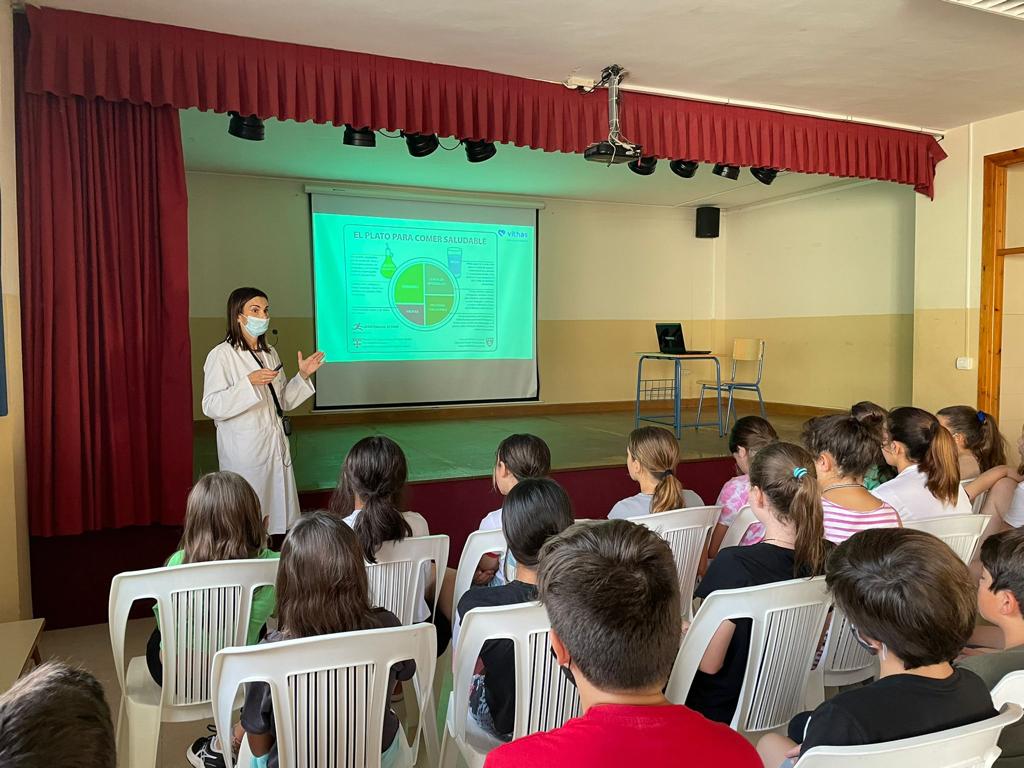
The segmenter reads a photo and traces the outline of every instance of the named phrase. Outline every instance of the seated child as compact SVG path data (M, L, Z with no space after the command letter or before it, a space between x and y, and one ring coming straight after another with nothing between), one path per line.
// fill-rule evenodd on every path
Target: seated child
M829 544L824 538L821 500L812 457L805 449L789 443L775 442L762 449L754 456L750 469L750 504L755 515L764 527L764 540L747 547L724 548L710 565L695 594L703 600L717 590L756 586L823 574ZM690 688L686 704L709 719L724 723L731 722L738 702L749 654L751 619L737 619L724 622L720 625L704 655Z
M241 475L228 471L219 471L202 476L190 492L187 500L185 526L179 549L170 556L165 565L170 566L203 562L246 559L278 559L280 554L268 549L268 538L259 500L251 485ZM275 611L275 593L273 587L261 587L254 593L247 638L248 645L257 643L268 617ZM155 682L161 686L163 670L159 620L147 644L147 666Z
M870 493L864 485L864 475L872 466L879 448L877 440L877 426L844 413L813 418L806 423L803 432L803 442L815 459L815 465L822 496L825 538L834 543L840 543L861 530L882 527L901 527L902 523L896 510Z
M1007 463L1004 442L994 418L989 414L965 405L944 407L935 414L939 421L951 434L956 444L961 481L972 479L991 468Z
M284 542L277 582L279 629L269 634L263 642L269 642L360 630L400 626L398 619L389 611L371 606L364 560L364 550L353 530L334 514L320 511L306 514L294 525ZM267 683L255 682L247 685L241 719L253 756L259 758L266 755L268 768L277 768L276 730L270 688ZM385 713L383 729L381 765L385 768L398 764L409 750L397 715L389 708ZM391 667L388 690L393 690L397 682L412 679L416 664L411 659Z
M1007 674L1024 669L1024 618L1021 607L1024 600L1024 531L1014 530L997 534L987 539L981 547L980 557L983 568L977 594L979 612L983 618L994 625L1001 633L1003 650L966 656L957 662L959 667L975 672L991 690ZM1004 730L998 743L1002 753L995 764L996 768L1010 768L1024 765L1024 727L1019 722Z
M723 507L718 523L713 530L708 549L708 559L713 559L718 553L722 540L743 506L747 505L750 488L749 474L751 461L760 449L778 440L778 435L769 422L758 416L744 416L736 421L729 435L729 448L740 474L727 481L720 492L716 504ZM764 532L760 525L756 523L751 525L741 540L741 545L749 545L761 540Z
M648 528L619 520L595 524L577 523L547 543L541 553L539 572L539 595L551 619L551 645L559 666L579 690L582 715L551 731L535 733L490 751L484 768L520 768L524 766L558 766L562 768L621 768L625 766L662 766L668 768L718 765L733 768L754 768L759 764L754 750L741 736L723 725L711 723L685 707L668 703L663 692L679 647L682 624L677 572L671 551L664 540Z
M90 673L58 661L50 661L33 670L0 696L0 764L6 768L57 768L63 766L82 768L115 768L117 763L114 728L102 686Z
M840 692L813 711L796 716L789 726L790 739L774 733L764 736L757 746L767 768L775 768L817 746L847 746L880 743L933 733L996 716L987 686L976 674L950 664L964 646L974 626L976 611L974 588L967 567L945 543L927 533L904 528L864 530L838 546L829 559L826 577L835 603L848 617L855 640L880 657L880 678L874 683Z
M687 505L682 484L674 474L679 461L679 443L671 431L659 427L647 426L632 430L627 440L627 467L630 478L639 484L640 493L617 502L608 515L608 519L621 519L683 508Z
M503 503L503 527L509 549L516 561L515 579L503 585L485 589L471 589L462 596L457 607L460 620L474 608L519 604L537 599L537 567L540 549L547 540L574 523L570 500L564 489L552 479L524 479L510 490ZM513 643L509 640L495 640L484 643L480 656L482 670L474 677L470 699L470 713L482 728L498 738L509 741L514 727L515 707L515 664ZM453 638L453 645L459 641L457 631Z
M861 401L851 406L850 412L851 416L875 431L878 448L872 465L865 474L863 483L868 490L873 490L883 483L895 477L896 471L888 464L880 447L890 442L887 431L888 411L872 401Z

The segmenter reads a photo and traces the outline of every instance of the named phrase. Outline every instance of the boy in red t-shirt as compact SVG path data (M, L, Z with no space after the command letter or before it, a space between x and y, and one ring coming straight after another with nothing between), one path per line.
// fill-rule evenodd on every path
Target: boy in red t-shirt
M578 523L549 541L542 551L538 572L540 597L552 621L551 645L561 667L579 689L583 715L552 731L532 734L490 752L484 768L556 765L560 768L619 768L625 765L670 767L675 766L720 765L735 768L762 768L755 749L737 733L680 705L673 705L662 695L681 640L681 607L676 568L668 544L650 529L620 519L598 524Z

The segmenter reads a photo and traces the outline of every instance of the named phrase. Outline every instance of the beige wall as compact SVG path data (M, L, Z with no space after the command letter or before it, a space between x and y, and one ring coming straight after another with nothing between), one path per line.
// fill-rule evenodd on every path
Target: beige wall
M935 201L920 196L916 197L915 322L913 392L915 404L932 410L955 403L976 405L979 320L984 156L1024 147L1024 110L948 130L941 144L949 156L937 168ZM1020 215L1016 213L1008 224L1008 239L1021 240ZM954 363L959 356L972 358L972 370L957 370ZM1011 204L1019 211L1020 186L1014 181ZM1005 436L1013 443L1018 437L1001 424ZM1008 351L1004 340L1003 355L1013 360L1014 352Z
M1010 463L1019 463L1020 458L1017 448L1017 439L1024 424L1024 254L1007 257L1005 261L1003 298L1000 398L1000 428L1010 446Z
M635 351L655 347L653 324L657 321L683 321L691 347L712 345L715 265L722 249L718 242L694 238L694 212L689 209L548 200L539 215L538 347L542 401L556 403L632 399L635 386ZM302 181L189 172L187 176L190 201L190 315L196 417L201 419L202 363L208 350L224 336L224 301L233 286L256 283L269 293L274 326L279 330L279 349L286 366L293 366L297 348L308 352L314 344L308 199ZM310 412L309 402L297 412Z
M8 415L0 418L0 622L30 617L31 613L25 474L24 417L22 376L17 227L17 197L15 152L13 74L13 34L11 12L7 9L0 16L0 282L2 286L3 326L8 398Z
M890 406L910 402L913 320L914 193L909 187L882 183L866 183L733 211L727 213L728 244L724 280L724 338L753 337L766 339L766 358L763 391L769 401L842 408L865 398Z

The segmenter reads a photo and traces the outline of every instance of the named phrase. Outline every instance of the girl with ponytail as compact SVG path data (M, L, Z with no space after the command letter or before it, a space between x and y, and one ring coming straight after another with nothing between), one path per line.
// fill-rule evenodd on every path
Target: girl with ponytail
M897 476L872 491L874 495L897 510L903 522L955 514L971 514L970 500L960 484L959 468L956 447L952 436L931 413L915 407L901 407L890 411L887 424L888 442L883 445L883 454L888 464L898 471Z
M682 484L675 475L675 469L679 461L679 444L671 431L658 427L648 426L633 430L627 439L627 467L631 478L640 485L640 493L616 503L608 515L608 519L622 519L698 505L695 499L688 502Z
M365 437L355 444L346 457L342 467L338 485L330 501L329 512L343 519L354 530L362 548L364 558L371 563L376 562L376 553L385 542L429 535L428 524L422 516L414 512L401 511L402 498L407 478L407 465L405 455L397 443L385 436ZM414 622L427 621L431 613L424 598L415 609ZM428 595L433 588L434 578L433 567L426 562L422 579Z
M994 467L1006 464L1006 452L1004 442L994 418L989 414L965 405L957 405L940 409L936 415L942 426L950 432L957 447L959 468L961 480L973 479L982 473Z
M704 599L717 590L741 588L822 575L831 545L824 537L821 495L813 457L804 448L788 443L776 442L761 449L751 461L749 502L755 515L764 526L765 535L760 544L723 548L709 567L695 594L697 598ZM751 627L749 618L725 621L717 630L703 657L685 704L712 720L729 724L737 705L748 657Z

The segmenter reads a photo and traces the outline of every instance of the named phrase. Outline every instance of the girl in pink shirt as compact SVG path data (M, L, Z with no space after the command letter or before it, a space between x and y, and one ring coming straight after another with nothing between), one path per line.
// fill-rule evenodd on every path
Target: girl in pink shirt
M750 462L758 450L778 440L778 436L775 430L767 420L757 416L745 416L736 421L729 435L729 449L735 461L740 474L726 482L719 495L716 504L723 507L718 523L713 530L708 549L708 560L713 559L718 553L722 540L743 506L747 505L750 490L749 471ZM759 523L754 523L749 527L742 540L740 545L748 545L759 542L763 536L763 526Z
M896 508L880 500L864 487L864 476L874 463L879 448L878 437L881 425L873 423L869 417L859 420L851 415L837 414L813 418L805 424L802 441L815 458L815 466L821 489L825 538L838 545L860 531L872 528L892 528L903 527Z

